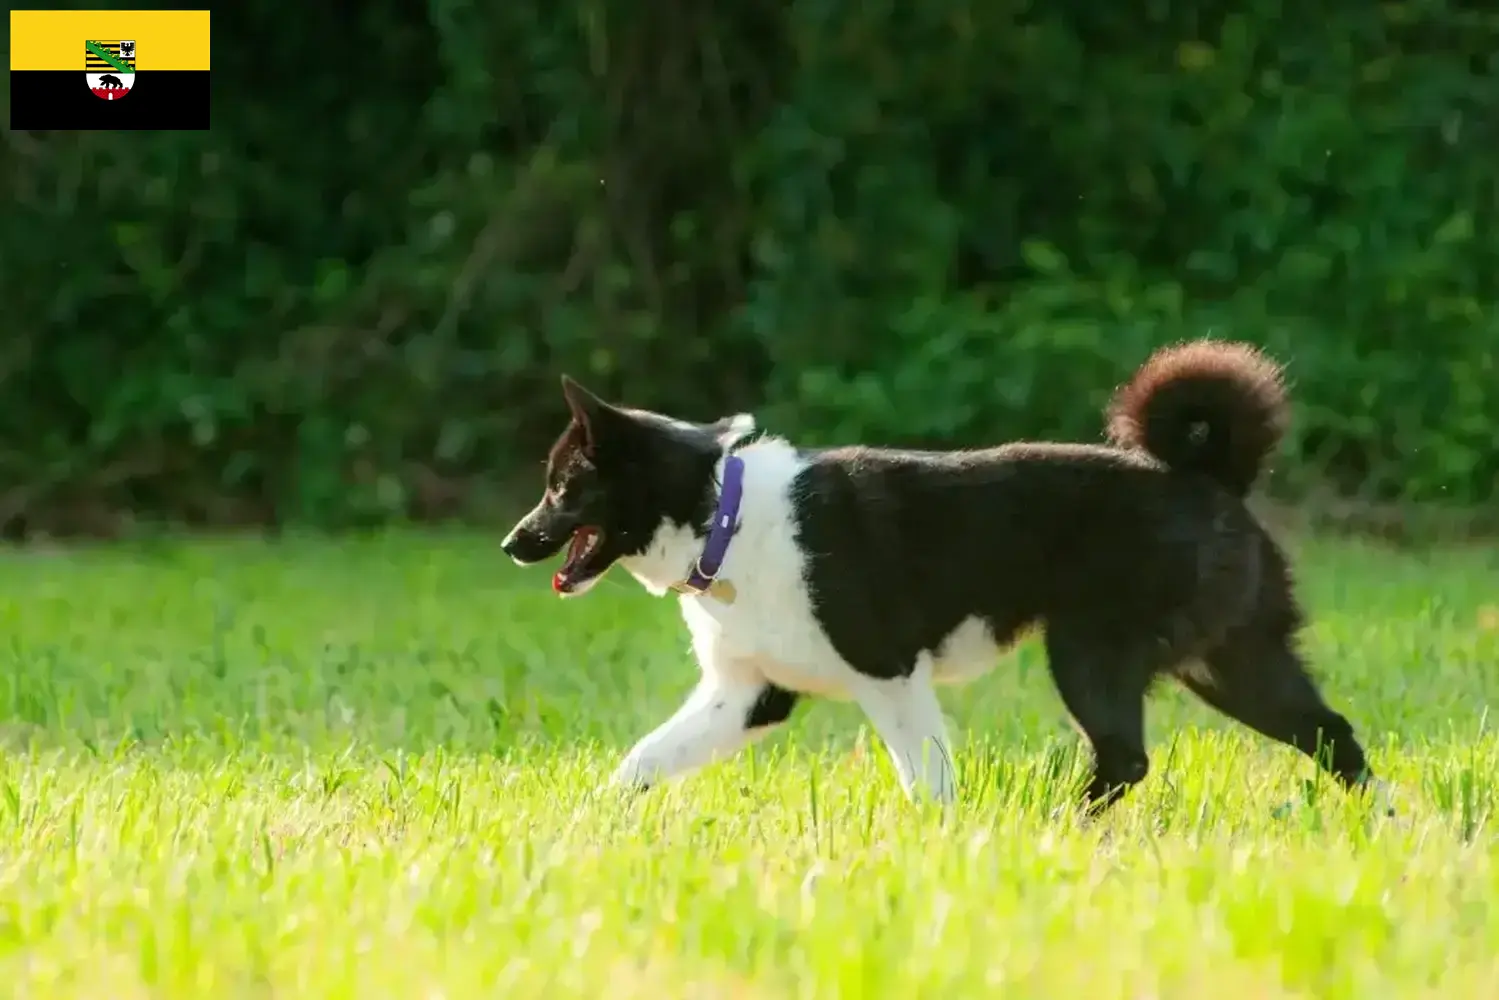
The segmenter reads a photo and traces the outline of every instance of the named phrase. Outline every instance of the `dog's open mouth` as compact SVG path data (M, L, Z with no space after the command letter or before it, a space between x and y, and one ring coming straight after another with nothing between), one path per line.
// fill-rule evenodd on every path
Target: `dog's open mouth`
M604 535L601 529L585 525L576 531L569 542L564 563L554 575L553 588L557 594L567 595L580 593L597 578L603 567L597 557L601 550Z

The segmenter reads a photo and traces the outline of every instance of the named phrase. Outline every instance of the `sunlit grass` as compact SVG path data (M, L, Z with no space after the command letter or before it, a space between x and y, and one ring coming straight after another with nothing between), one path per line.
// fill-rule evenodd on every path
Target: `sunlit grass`
M988 679L943 694L956 731L965 798L951 817L907 805L878 746L851 705L815 705L754 753L628 803L600 787L624 748L671 710L695 678L675 609L615 577L582 601L557 602L542 571L515 571L483 535L405 534L358 542L208 543L0 558L0 952L0 993L31 997L912 997L1386 997L1499 995L1499 870L1491 825L1499 783L1499 742L1484 727L1499 662L1499 554L1483 550L1399 556L1345 543L1303 547L1304 591L1315 617L1306 644L1331 701L1350 716L1397 795L1398 817L1389 821L1317 779L1309 764L1165 689L1152 705L1152 776L1106 822L1083 827L1068 810L1081 761L1034 642L1013 653Z

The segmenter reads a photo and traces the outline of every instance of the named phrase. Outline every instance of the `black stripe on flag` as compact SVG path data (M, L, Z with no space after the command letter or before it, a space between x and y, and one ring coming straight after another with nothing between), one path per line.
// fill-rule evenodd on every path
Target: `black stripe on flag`
M96 96L90 89L84 71L11 71L10 126L13 130L202 130L209 128L211 93L208 71L153 71L134 74L131 90L111 101Z

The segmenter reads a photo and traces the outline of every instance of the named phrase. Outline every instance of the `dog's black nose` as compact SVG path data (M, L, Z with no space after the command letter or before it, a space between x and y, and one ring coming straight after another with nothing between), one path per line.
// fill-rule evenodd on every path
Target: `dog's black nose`
M505 554L514 558L516 551L519 546L519 532L513 530L501 541L500 546L502 550Z
M544 553L538 551L539 548L545 548L545 544L538 544L544 541L532 532L524 530L521 526L517 526L500 543L501 550L518 565L528 565L543 557Z

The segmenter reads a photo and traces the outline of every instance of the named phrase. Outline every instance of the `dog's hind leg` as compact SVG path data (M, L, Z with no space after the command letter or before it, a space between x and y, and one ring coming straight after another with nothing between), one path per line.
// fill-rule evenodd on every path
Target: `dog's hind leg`
M1093 753L1093 770L1083 798L1089 815L1099 816L1148 775L1149 763L1144 741L1144 696L1159 665L1159 653L1138 641L1109 642L1086 622L1051 622L1047 624L1046 647L1049 666L1059 693L1075 724L1090 743Z
M1178 673L1183 684L1209 706L1266 736L1302 751L1347 788L1358 788L1373 780L1364 751L1346 718L1328 706L1287 636L1270 636L1245 630L1206 654L1201 663L1184 666Z

